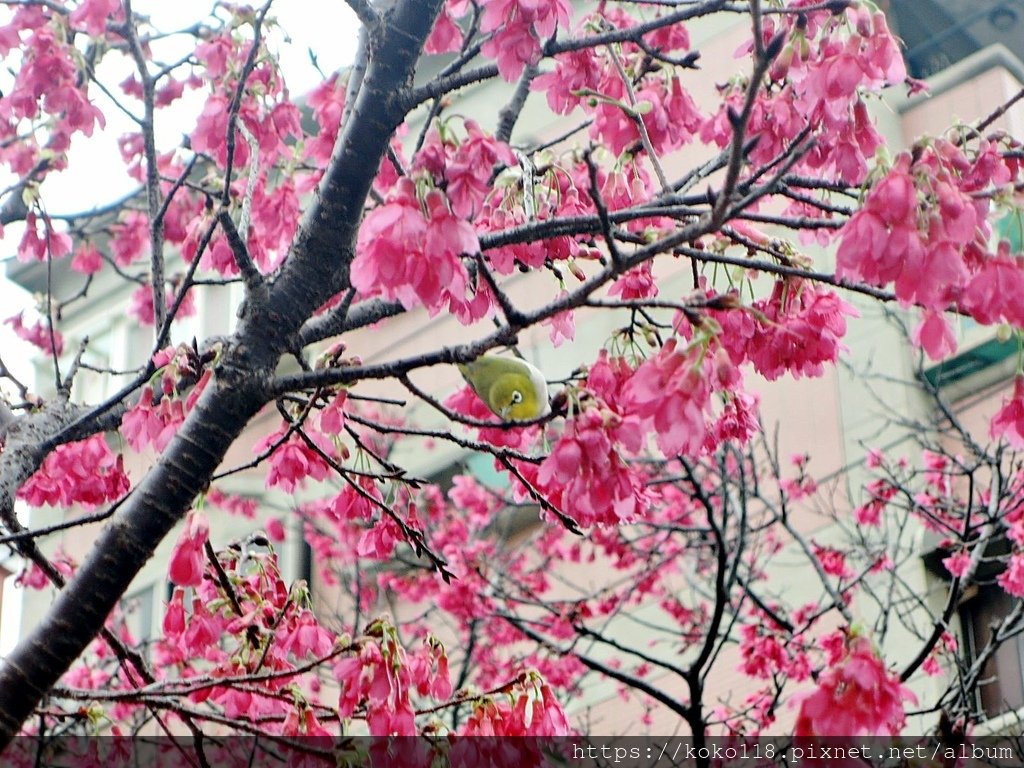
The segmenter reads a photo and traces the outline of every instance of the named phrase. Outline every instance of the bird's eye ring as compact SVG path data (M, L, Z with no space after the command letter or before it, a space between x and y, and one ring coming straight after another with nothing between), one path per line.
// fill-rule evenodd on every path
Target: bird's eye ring
M512 393L511 400L513 404L518 404L523 401L523 397L522 393L517 390Z

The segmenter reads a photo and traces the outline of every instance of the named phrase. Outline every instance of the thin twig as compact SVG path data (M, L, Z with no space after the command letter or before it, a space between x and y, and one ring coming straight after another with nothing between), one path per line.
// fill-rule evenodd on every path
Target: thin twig
M264 291L266 287L262 276L252 259L247 247L233 221L229 211L226 207L222 207L217 213L217 220L223 231L234 256L249 295L254 296Z
M146 168L145 186L149 218L150 252L150 273L154 312L154 332L157 337L166 320L165 282L163 245L164 237L163 217L159 215L162 208L158 162L155 138L155 83L149 71L144 51L138 37L135 18L130 0L125 0L125 22L119 30L127 43L142 83L144 115L139 124L142 134Z

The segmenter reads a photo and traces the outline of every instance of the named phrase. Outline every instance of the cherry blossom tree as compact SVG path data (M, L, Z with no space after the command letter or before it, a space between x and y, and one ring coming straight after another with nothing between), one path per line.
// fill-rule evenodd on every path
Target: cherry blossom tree
M973 434L935 391L937 423L912 425L922 450L870 454L851 497L826 506L835 537L809 538L799 515L819 494L805 455L780 459L748 384L819 376L842 356L852 296L909 311L911 343L933 360L954 351L953 314L1017 333L1023 326L1024 263L993 223L1021 216L1022 145L991 127L1005 109L889 154L871 116L883 88L914 89L883 13L866 0L602 2L584 12L565 0L398 0L388 5L349 0L362 25L356 63L304 95L289 92L275 52L281 43L270 0L255 8L223 2L186 30L158 30L126 0L4 2L0 47L13 72L0 100L0 160L12 180L0 199L0 221L20 261L67 269L69 292L46 291L37 314L19 313L6 322L47 358L52 395L37 394L8 371L0 415L0 542L25 558L24 588L58 587L55 604L0 665L0 745L19 733L134 732L148 724L168 733L231 729L315 753L329 747L296 737L369 734L559 735L587 728L563 706L598 678L612 681L643 712L670 711L693 736L774 734L784 720L797 735L899 734L915 713L965 729L976 719L987 658L1024 627L1019 602L972 658L959 646L951 624L965 591L981 582L1024 596L1024 522L1018 449L1024 445L1024 379L1019 378L985 436ZM429 385L432 373L517 343L532 328L569 347L578 317L624 317L601 350L554 387L551 413L531 423L502 423L468 387L444 395ZM102 370L114 394L88 403L74 396L76 380L93 369L87 340L62 332L62 311L77 302L105 302L98 285L119 285L130 317L153 330L151 347L137 371ZM82 213L50 210L45 182L68 171L68 150L104 127L106 109L129 113L136 127L119 144L137 193ZM313 553L315 583L342 596L334 613L282 573L275 546L286 535L280 512L230 490L223 481L255 466L267 487L296 498L289 511ZM175 535L161 636L143 648L128 629L121 600L138 572L166 536ZM702 59L688 32L712 17L743 18L746 41L711 99L693 97ZM459 472L444 486L417 476L401 446L423 439L488 458L502 483ZM173 345L174 327L227 285L240 286L237 326L229 335ZM465 328L460 342L389 355L389 329L410 313L451 317ZM939 609L916 593L902 569L921 555L914 531L932 530L940 547ZM101 531L85 561L43 554L44 539L90 523ZM217 542L209 531L211 510L255 518L249 540ZM184 110L191 94L203 102L182 145L161 146L157 128ZM795 602L771 569L784 552L818 596ZM26 528L14 501L76 510L57 526ZM459 107L484 88L497 108L496 129ZM373 325L381 347L374 363L348 351L351 338ZM882 648L897 626L915 638L909 658L889 659ZM907 686L923 674L950 682L928 702ZM528 106L548 111L551 135L535 136L523 117ZM599 582L568 575L587 562L613 576ZM259 413L279 419L269 436L246 430ZM722 691L715 676L739 669L746 687ZM644 643L623 641L617 626L641 624ZM253 454L241 465L224 459L236 442ZM161 55L165 41L186 41L179 59ZM159 458L141 472L129 468L146 450Z

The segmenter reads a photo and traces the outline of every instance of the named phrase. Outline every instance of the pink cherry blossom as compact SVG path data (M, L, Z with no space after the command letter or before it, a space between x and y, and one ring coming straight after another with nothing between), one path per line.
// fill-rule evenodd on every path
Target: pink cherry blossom
M27 564L17 577L15 583L33 590L42 590L52 585L46 572L35 561ZM55 570L66 578L73 574L77 566L64 551L60 546L57 550L48 560Z
M236 47L230 37L222 34L214 36L196 46L195 55L196 59L204 65L206 77L212 80L220 79L227 74L229 62L237 58L238 54Z
M866 636L848 638L844 655L830 663L819 676L816 689L812 692L803 694L793 701L800 706L794 733L799 737L818 736L866 736L899 735L905 723L904 701L917 702L914 694L900 683L898 676L887 670Z
M452 15L447 3L442 9L435 22L434 27L424 46L424 51L429 54L437 54L458 51L461 46L463 37L462 32Z
M1004 438L1015 448L1024 448L1024 375L1018 374L1014 380L1013 393L1009 399L1004 399L1002 407L993 418L990 427L990 434L995 439Z
M310 657L319 658L327 656L334 646L334 635L317 622L316 618L307 610L303 610L296 616L292 617L288 625L279 631L285 636L280 640L281 647L297 659L302 660Z
M51 223L47 220L40 221L35 215L30 213L25 219L26 229L18 248L18 260L24 262L33 261L43 261L60 259L72 251L72 242L70 236L65 232L60 232L54 229ZM42 231L38 228L41 223Z
M625 273L613 283L609 290L609 295L618 295L624 300L647 298L653 298L658 295L658 288L651 271L651 262L644 262L643 264L630 270Z
M814 544L814 553L822 569L827 574L842 579L848 579L854 574L847 565L845 556L843 552L837 549L830 547L822 547Z
M1024 290L1024 266L1020 257L1011 257L1004 246L995 257L987 259L970 280L963 292L961 304L966 311L980 323L987 324L1006 322L1018 327L1024 327L1024 308L1014 297L1020 295L1017 291Z
M203 109L191 134L191 143L194 150L212 156L222 167L227 161L227 144L226 140L230 101L227 96L216 94L206 100ZM258 124L258 116L254 105L247 100L242 104L240 115L249 130L254 132ZM243 166L248 162L250 153L248 144L244 141L238 141L235 145L234 163Z
M78 247L75 251L71 264L72 269L87 275L96 273L101 269L103 264L102 257L97 247L88 241Z
M576 330L574 314L571 310L567 310L554 315L543 324L550 326L550 338L553 346L558 347L567 341L572 341L575 337Z
M284 525L280 519L275 517L267 520L265 524L265 528L268 536L273 542L280 543L286 540L286 531Z
M141 451L151 444L156 451L163 451L185 419L183 404L180 400L164 397L158 406L154 406L154 392L152 388L146 388L138 402L122 417L121 432L128 444L136 451Z
M860 279L872 284L880 285L895 281L902 271L904 260L919 261L922 247L917 232L917 195L914 183L909 174L910 156L902 155L884 180L874 187L868 196L863 207L850 219L843 232L843 236L837 256L837 275Z
M129 315L136 318L144 325L153 325L155 321L155 309L153 301L153 291L150 285L141 285L132 293L127 311ZM179 305L176 317L187 317L196 314L196 309L191 289ZM176 292L173 287L168 287L165 296L165 308L169 309L173 306L176 299Z
M810 283L779 281L769 299L755 301L754 306L768 321L760 322L746 350L752 364L766 379L773 380L787 372L796 378L820 376L825 363L834 363L844 348L840 341L846 333L846 317L857 317L857 311L832 291Z
M123 457L112 452L102 435L95 435L84 440L59 446L47 456L39 470L22 485L17 495L33 506L65 506L80 505L89 508L118 499L128 491L130 482L125 472Z
M84 727L131 734L154 715L139 702L154 692L173 732L186 712L203 728L249 732L301 767L316 762L300 748L340 734L431 735L430 741L375 739L373 760L426 768L443 752L453 765L539 766L545 758L534 741L483 737L563 736L573 729L564 707L592 683L598 658L634 720L653 730L658 710L638 687L663 683L656 659L696 660L695 649L736 642L698 671L710 682L740 675L730 695L706 696L699 713L711 730L747 738L776 729L780 702L794 701L797 734L896 734L912 699L878 649L852 628L833 632L845 609L860 613L871 585L894 606L908 604L888 537L908 523L938 534L948 574L966 579L981 525L998 522L1011 548L996 582L1011 595L1024 595L1024 505L1012 472L995 498L968 474L987 462L934 452L883 459L869 452L860 498L839 504L837 530L808 529L808 552L793 547L779 515L811 509L823 467L801 445L782 469L759 425L759 395L745 390L748 370L771 405L766 379L820 376L839 358L852 310L842 293L884 294L921 313L912 341L934 360L955 353L954 312L980 323L1024 328L1024 258L1014 229L1024 168L1019 141L994 126L919 139L890 161L874 119L877 90L906 79L902 56L882 14L867 3L791 0L760 15L761 42L781 48L758 82L749 82L755 41L744 40L739 62L696 58L718 47L703 28L695 51L683 18L717 11L715 4L594 3L570 29L570 0L444 0L428 38L425 17L408 52L454 53L380 92L394 71L374 60L391 24L369 36L369 68L334 74L300 100L275 50L286 41L269 16L261 37L253 10L227 2L206 22L173 34L194 41L177 63L152 59L169 42L140 16L137 41L155 82L104 71L136 52L116 0L14 3L0 23L0 50L11 71L0 98L0 163L12 177L3 216L27 275L60 278L42 312L8 319L13 332L49 353L63 351L54 323L77 322L84 306L120 283L132 322L155 322L149 251L162 233L169 306L185 273L195 280L177 314L189 314L193 295L215 297L204 317L229 335L160 349L139 379L97 413L86 400L96 381L96 349L85 349L79 380L64 402L6 386L14 420L0 432L2 459L41 461L18 497L76 525L76 507L116 506L132 486L125 467L170 466L205 428L197 400L257 393L285 416L254 451L271 494L246 490L236 449L204 484L167 560L172 588L159 636L146 639L146 678L103 638L63 680L72 697L53 696L26 731ZM458 344L566 344L603 304L630 305L613 324L601 353L553 359L553 415L542 425L502 426L472 389L454 386ZM60 206L48 191L102 119L110 93L140 117L152 95L156 126L195 101L192 131L150 158L147 120L116 140L126 175L144 191L155 170L160 227L141 196L116 207ZM533 92L506 141L485 128L512 114L485 115L460 97L495 72ZM246 298L236 326L220 300L241 269L215 217L224 204L239 223L263 283L231 286ZM1024 377L1019 377L991 423L993 439L1024 448ZM772 561L796 554L825 585L804 602L778 585ZM25 427L63 417L84 440L24 454ZM643 620L636 659L592 639L632 618ZM950 674L955 639L948 633L918 660L923 674ZM731 200L720 197L723 182L741 112L745 117L743 151ZM110 614L104 626L134 651L132 603ZM205 503L241 533L213 551ZM392 373L408 368L433 401L420 410ZM316 601L289 560L308 544ZM43 386L68 374L70 361L40 359ZM30 588L51 589L36 565L17 579ZM255 363L262 380L237 381L239 357ZM89 746L83 765L108 765L103 749ZM409 332L430 342L423 351L397 343ZM207 742L209 763L230 757ZM228 419L238 428L257 400ZM53 564L67 575L75 568L58 553ZM168 326L174 338L191 338L190 327ZM308 273L308 259L323 257L321 274ZM707 211L728 201L726 222ZM337 616L319 613L337 594ZM430 633L440 624L448 649Z
M626 406L629 412L638 416L643 429L653 431L660 449L667 457L679 454L693 455L699 452L705 437L711 389L707 380L700 349L695 346L688 349L677 350L677 341L671 338L657 354L646 361L634 372L625 389Z
M526 64L534 64L540 59L541 43L554 34L557 27L568 27L572 7L567 0L491 0L484 5L480 26L483 33L493 33L484 43L481 50L485 56L496 58L500 74L509 82L518 77Z
M967 551L961 551L948 556L942 560L943 565L952 576L959 578L963 577L970 565L971 561L971 553Z
M85 0L70 14L70 21L72 25L83 28L87 34L94 36L101 36L105 34L108 20L115 20L122 16L120 0Z
M446 193L451 203L452 213L461 218L473 218L474 214L481 210L484 201L491 188L490 180L497 167L515 165L515 158L508 145L485 133L475 121L467 120L463 122L468 137L456 145L442 171L447 183Z
M576 92L587 90L597 90L605 71L596 51L590 47L560 54L555 57L555 69L536 78L531 84L531 90L545 91L548 104L553 111L559 114L567 114L583 100Z
M233 514L249 519L254 519L258 505L256 499L247 497L226 494L216 488L211 488L206 495L207 501L212 504Z
M913 343L922 349L933 360L939 360L954 353L957 348L956 338L948 320L939 313L931 311L926 311L922 320L915 328L912 337Z
M378 295L398 300L406 307L424 305L433 314L437 313L448 300L464 298L469 279L459 256L479 253L479 246L475 233L467 223L453 216L441 194L435 191L428 193L426 203L428 218L418 199L415 188L409 179L401 179L388 203L369 212L360 231L359 249L352 265L352 284L366 296Z
M148 217L141 212L133 211L127 214L125 220L113 227L113 235L110 242L111 251L118 265L123 267L129 265L137 259L143 256L149 244L149 224Z
M195 510L190 512L170 558L168 570L168 577L172 583L184 587L201 585L206 557L204 548L209 536L209 528L205 515Z
M325 479L332 470L321 454L313 449L296 433L288 434L284 428L260 440L253 448L257 454L265 452L272 446L277 446L269 458L270 467L266 480L267 487L278 487L290 494L305 484L308 479L319 481Z
M625 462L616 447L617 439L626 438L626 450L637 450L640 445L633 440L634 431L617 414L592 408L586 410L568 423L564 433L540 467L537 483L558 508L581 525L616 524L631 520L645 512L648 500L638 471Z
M58 356L63 353L64 346L63 335L59 332L51 329L49 325L42 319L36 321L26 325L24 321L25 312L21 312L4 320L4 324L10 326L15 335L46 353L51 355L55 351Z
M1009 594L1015 597L1024 597L1024 554L1015 551L1011 556L1006 568L997 578L998 584Z
M165 639L171 640L180 636L184 631L186 624L185 611L183 602L184 598L184 589L178 585L174 590L170 601L167 606L162 624Z

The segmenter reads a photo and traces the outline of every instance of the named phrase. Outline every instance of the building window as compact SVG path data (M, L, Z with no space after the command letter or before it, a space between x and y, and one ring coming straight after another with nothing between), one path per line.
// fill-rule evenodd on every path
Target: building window
M997 582L997 578L1004 570L1012 545L1007 536L997 536L990 541L974 575L976 581L965 588L960 597L957 612L959 622L960 666L951 682L955 686L959 685L962 704L972 720L986 720L1006 713L1024 709L1024 615L1016 616L1012 625L1006 619L1021 609L1021 599L1008 594ZM924 554L923 563L928 571L948 587L950 576L941 561L952 552L944 547L937 547ZM977 675L972 674L975 663L984 655L985 659ZM998 632L999 644L993 643Z
M926 78L991 45L1002 44L1020 58L1024 59L1024 4L1019 0L889 0L883 5L895 31L904 42L906 62L911 75L920 78Z
M978 711L988 717L1024 708L1024 635L1019 633L1001 644L988 658L982 668L974 703ZM995 633L1019 601L997 585L990 584L975 588L961 603L960 614L963 641L967 659L976 659L989 646Z

